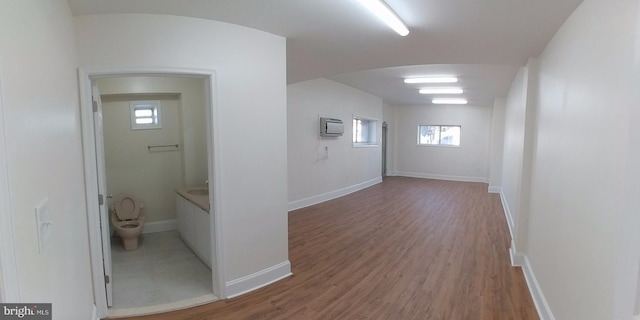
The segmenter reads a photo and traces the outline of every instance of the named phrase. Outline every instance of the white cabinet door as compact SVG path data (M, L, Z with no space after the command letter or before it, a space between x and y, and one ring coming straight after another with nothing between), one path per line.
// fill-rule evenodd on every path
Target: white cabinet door
M210 217L209 213L177 194L176 203L178 229L181 237L187 246L193 250L204 263L211 267L211 244Z
M178 230L182 238L183 237L184 239L185 229L185 212L186 200L182 197L180 195L176 195L176 217L178 226Z
M182 214L182 220L183 228L180 232L182 238L189 247L194 248L196 243L195 228L195 206L185 199L179 196L180 211Z
M192 247L194 246L196 242L195 233L195 221L194 206L188 205L187 208L185 216L185 239L188 244Z
M198 207L195 207L194 213L195 219L195 251L206 264L211 268L211 250L210 231L209 214L205 211Z

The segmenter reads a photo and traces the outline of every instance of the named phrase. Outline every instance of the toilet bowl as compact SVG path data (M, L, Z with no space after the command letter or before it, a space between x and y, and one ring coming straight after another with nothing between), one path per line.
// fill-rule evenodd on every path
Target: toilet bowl
M138 239L143 229L145 218L142 212L143 204L137 201L133 196L126 194L122 194L116 198L114 208L111 212L111 221L117 234L119 235L122 240L123 246L125 250L135 250L138 246Z

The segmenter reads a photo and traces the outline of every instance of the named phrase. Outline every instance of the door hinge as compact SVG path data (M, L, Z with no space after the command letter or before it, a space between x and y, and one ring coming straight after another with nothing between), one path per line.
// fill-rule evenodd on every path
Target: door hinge
M92 101L92 104L93 112L97 112L98 110L98 106L97 101L93 100L95 101Z
M104 196L101 194L99 194L98 197L98 201L100 206L104 204Z
M110 279L109 275L105 275L105 284L109 284L110 283Z

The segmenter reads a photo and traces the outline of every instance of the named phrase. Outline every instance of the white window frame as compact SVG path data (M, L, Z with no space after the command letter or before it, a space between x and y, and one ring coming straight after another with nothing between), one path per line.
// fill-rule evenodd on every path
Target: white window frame
M460 125L448 125L442 124L444 125L426 124L420 124L417 128L417 142L416 140L417 146L426 147L437 147L454 148L458 148L462 147L462 126ZM420 143L420 137L421 127L425 126L450 127L456 127L460 128L460 142L458 145L444 144L426 144ZM440 139L441 141L441 136Z
M378 147L378 119L371 118L353 115L352 120L352 147ZM360 141L356 142L355 136L357 135L355 121L363 121L367 123L367 137L366 141Z
M161 103L157 100L152 101L130 101L130 106L131 130L157 129L161 129ZM136 116L136 111L144 108L152 109L152 116ZM138 120L141 119L151 119L152 123L139 123Z

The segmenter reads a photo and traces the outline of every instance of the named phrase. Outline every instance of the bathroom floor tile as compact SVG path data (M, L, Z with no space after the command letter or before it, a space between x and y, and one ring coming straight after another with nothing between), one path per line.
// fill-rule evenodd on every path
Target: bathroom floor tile
M142 235L140 241L138 249L131 251L123 250L119 237L112 238L113 300L113 309L146 307L171 303L200 297L212 294L212 283L211 270L182 242L177 231L164 232Z

